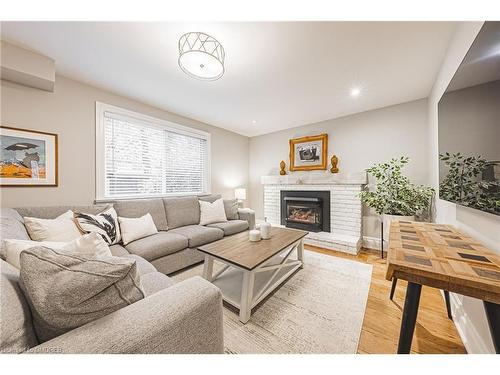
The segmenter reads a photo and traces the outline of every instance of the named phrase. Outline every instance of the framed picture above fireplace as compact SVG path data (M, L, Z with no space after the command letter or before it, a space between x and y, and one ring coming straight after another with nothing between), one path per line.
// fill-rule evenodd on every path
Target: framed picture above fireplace
M290 154L290 171L324 170L327 168L328 142L328 134L321 134L319 135L302 137L289 140Z

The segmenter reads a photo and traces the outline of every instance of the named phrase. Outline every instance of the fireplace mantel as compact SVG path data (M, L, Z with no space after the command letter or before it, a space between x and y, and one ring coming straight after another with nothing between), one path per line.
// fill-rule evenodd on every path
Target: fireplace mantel
M307 172L305 173L294 173L287 175L275 175L261 176L261 184L266 185L324 185L337 184L360 185L367 185L367 176L366 172L344 173L333 174L329 172L322 172L318 173L312 172Z

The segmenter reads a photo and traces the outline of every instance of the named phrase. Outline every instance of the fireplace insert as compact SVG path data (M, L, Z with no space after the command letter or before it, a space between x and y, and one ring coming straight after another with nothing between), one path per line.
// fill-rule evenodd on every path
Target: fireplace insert
M305 230L315 232L325 231L330 232L330 191L281 191L281 224L287 227Z

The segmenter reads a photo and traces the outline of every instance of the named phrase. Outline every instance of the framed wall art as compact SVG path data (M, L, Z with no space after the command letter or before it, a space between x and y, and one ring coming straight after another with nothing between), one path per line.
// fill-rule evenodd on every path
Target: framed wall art
M290 151L290 171L324 170L327 168L328 140L328 134L320 134L322 135L308 136L294 139L290 139L289 143Z
M57 134L15 128L4 126L0 126L0 186L5 187L55 186L58 186L58 138Z

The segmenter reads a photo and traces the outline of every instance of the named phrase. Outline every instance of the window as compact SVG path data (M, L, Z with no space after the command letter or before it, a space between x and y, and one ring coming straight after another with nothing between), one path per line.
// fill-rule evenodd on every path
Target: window
M210 192L210 134L204 132L101 103L96 103L96 190L97 200L176 195L194 195Z

